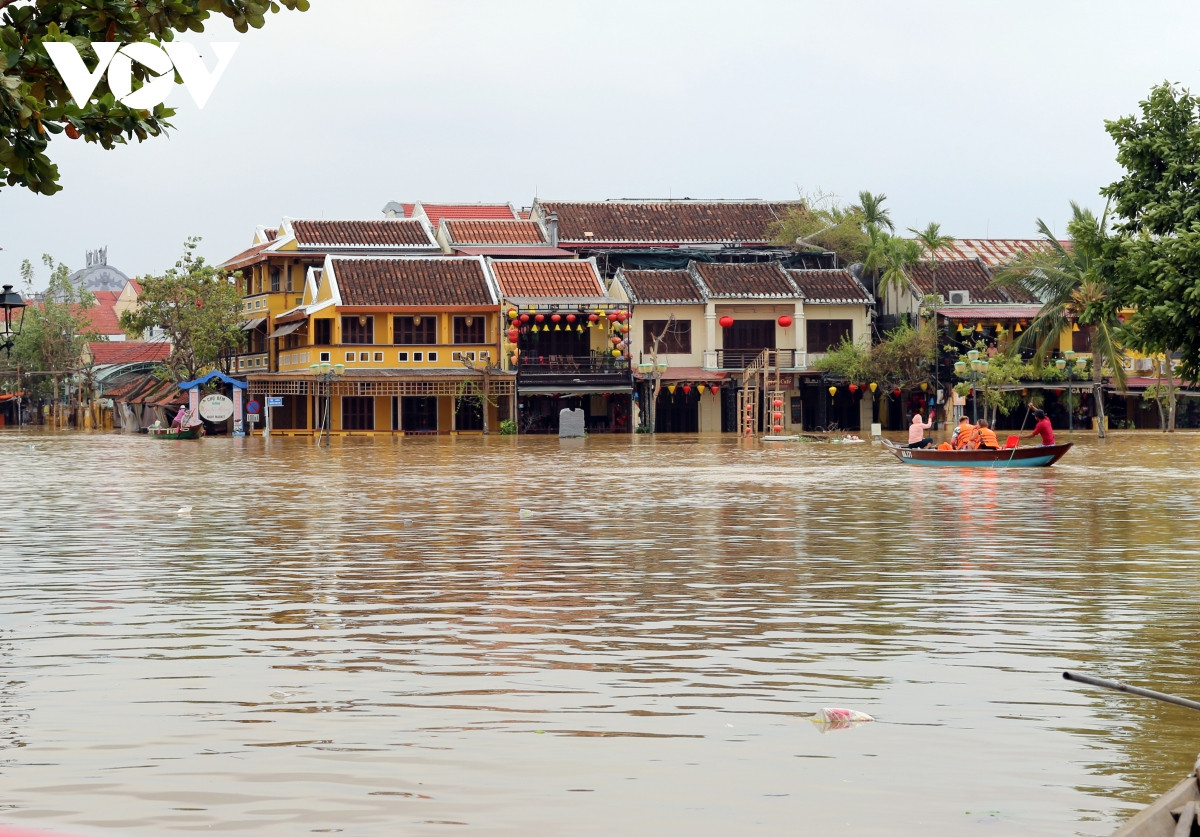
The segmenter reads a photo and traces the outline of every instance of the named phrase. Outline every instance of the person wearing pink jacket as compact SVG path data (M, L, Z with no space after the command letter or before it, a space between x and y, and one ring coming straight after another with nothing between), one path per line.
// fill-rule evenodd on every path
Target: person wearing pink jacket
M908 443L907 447L912 448L923 448L932 443L932 438L924 436L926 431L933 427L934 421L932 413L928 423L923 423L923 418L919 409L913 416L912 422L910 425Z

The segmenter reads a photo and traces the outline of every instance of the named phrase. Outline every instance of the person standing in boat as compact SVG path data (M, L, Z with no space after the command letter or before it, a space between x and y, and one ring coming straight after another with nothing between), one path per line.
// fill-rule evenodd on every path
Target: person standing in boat
M909 429L908 448L925 448L932 442L932 438L924 436L925 431L933 427L934 423L932 412L928 423L924 422L920 409L914 413Z
M1042 409L1035 409L1033 414L1036 422L1031 432L1021 438L1031 438L1034 436L1041 436L1040 446L1055 445L1055 438L1051 423L1048 417Z

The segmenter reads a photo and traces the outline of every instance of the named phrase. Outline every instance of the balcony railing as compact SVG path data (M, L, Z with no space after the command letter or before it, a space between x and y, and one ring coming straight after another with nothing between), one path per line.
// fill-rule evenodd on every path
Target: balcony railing
M704 365L706 369L737 370L744 369L760 355L763 349L719 349L704 351ZM793 349L779 349L778 354L778 367L782 369L801 369L806 368L806 353L802 351Z
M520 376L583 374L629 374L629 359L622 357L618 358L594 352L588 355L540 355L527 351L520 355L517 369Z

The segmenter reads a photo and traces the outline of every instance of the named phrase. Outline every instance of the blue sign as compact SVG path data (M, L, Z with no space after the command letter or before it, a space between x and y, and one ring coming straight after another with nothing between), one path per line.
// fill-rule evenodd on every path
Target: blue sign
M272 396L267 396L267 407L283 407L283 396L276 397Z
M245 404L245 409L248 414L257 414L260 410L260 405L258 401L254 400L250 400Z

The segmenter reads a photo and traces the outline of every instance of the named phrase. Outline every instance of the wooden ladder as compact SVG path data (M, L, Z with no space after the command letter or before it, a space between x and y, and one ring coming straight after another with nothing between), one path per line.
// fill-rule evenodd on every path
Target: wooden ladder
M783 418L775 419L773 413L782 411L783 393L778 362L779 352L775 349L765 349L745 368L741 388L738 394L738 410L740 433L749 437L758 433L760 411L764 406L761 399L765 393L768 421L766 425L768 432L782 432Z

